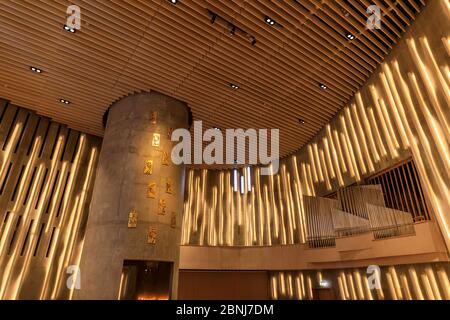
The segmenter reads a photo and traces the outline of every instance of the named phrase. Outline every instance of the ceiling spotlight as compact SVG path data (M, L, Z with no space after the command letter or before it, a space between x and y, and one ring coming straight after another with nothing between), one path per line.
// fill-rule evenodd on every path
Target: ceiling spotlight
M37 73L42 73L42 69L41 69L31 66L30 69L32 72Z
M220 131L222 130L218 127L213 127L214 130Z
M60 99L59 101L64 104L69 105L70 103L70 101L64 99Z
M234 90L238 90L240 87L237 85L230 83L230 87Z
M211 17L211 24L214 24L217 18L217 15L216 14L212 14Z
M66 25L65 24L63 28L65 28L63 29L69 32L74 33L76 32L76 29L68 26Z
M255 37L251 36L251 45L254 46L255 46L257 42Z
M179 0L169 0L170 3L174 5L176 5L178 1Z
M304 120L300 118L298 120L300 124L305 124L306 123L305 120Z
M264 19L266 23L272 26L276 24L276 22L272 19L270 17L266 16Z
M346 34L346 38L350 40L354 40L355 38L356 37L352 34L348 33Z
M231 26L230 33L231 35L235 35L236 30L236 26L232 25Z
M324 84L319 84L321 89L323 90L327 90L329 88Z

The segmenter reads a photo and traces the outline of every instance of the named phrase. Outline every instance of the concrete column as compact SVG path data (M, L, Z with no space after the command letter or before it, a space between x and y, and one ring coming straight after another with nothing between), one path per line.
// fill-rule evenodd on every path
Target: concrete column
M110 109L97 171L80 268L81 276L81 290L75 290L74 298L79 299L118 299L123 264L124 260L164 261L173 263L173 272L171 286L171 297L176 300L177 292L181 229L181 221L184 193L184 167L174 165L170 158L172 147L170 136L172 129L188 127L189 112L186 104L154 91L125 97L114 104ZM136 227L132 227L133 223L129 218L134 210L137 214ZM149 243L155 232L155 243ZM149 230L154 232L149 239ZM159 133L160 146L157 142Z

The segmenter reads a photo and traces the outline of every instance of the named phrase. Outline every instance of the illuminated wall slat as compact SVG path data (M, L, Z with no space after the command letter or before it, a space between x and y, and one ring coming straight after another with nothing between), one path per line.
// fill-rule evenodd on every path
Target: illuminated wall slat
M271 286L271 299L278 300L309 300L313 298L317 299L318 290L328 290L332 291L336 300L436 300L449 300L450 289L448 285L448 278L450 274L450 266L445 263L432 263L430 264L400 265L392 266L380 266L380 287L373 286L375 283L372 272L367 272L367 268L334 269L297 271L277 271L271 272L272 284L277 279L277 284ZM292 292L301 292L301 278L308 280L306 294L292 294Z
M70 298L72 292L65 287L67 266L78 265L83 242L83 226L86 221L97 159L97 153L101 142L99 138L85 135L42 117L28 110L17 107L0 100L0 148L0 238L0 299L35 299Z

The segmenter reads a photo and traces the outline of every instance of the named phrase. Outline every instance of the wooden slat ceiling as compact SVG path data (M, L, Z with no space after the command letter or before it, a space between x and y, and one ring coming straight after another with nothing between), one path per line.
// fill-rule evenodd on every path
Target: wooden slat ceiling
M284 1L234 0L179 0L175 6L166 0L122 0L72 1L0 0L0 97L10 100L15 104L30 108L78 130L101 136L103 132L102 116L111 103L121 97L134 92L156 90L187 102L191 107L195 120L203 120L204 127L237 128L280 128L280 154L286 155L298 149L314 136L352 96L382 61L426 4L426 0L288 0ZM63 30L67 6L72 3L81 6L82 28L74 34ZM383 10L382 30L366 30L366 7L377 4ZM30 65L42 68L45 73L35 74L29 71ZM264 20L267 15L278 23L274 26L268 25ZM231 28L224 20L231 22L238 29L234 36L230 32ZM249 39L241 30L256 38L256 44L252 45ZM209 10L219 15L212 25ZM60 97L73 102L67 106L59 103ZM229 83L239 84L240 90L231 90ZM354 41L346 39L347 32L356 36ZM325 84L329 90L320 90L319 83ZM306 124L300 124L298 118L305 120Z

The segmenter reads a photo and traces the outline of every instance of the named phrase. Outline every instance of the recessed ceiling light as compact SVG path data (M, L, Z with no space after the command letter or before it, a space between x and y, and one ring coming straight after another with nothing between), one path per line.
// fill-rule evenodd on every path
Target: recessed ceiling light
M238 90L240 87L239 86L232 83L230 83L230 87L234 90Z
M346 36L346 38L350 40L354 40L355 38L355 36L353 34L349 33L347 33Z
M272 26L276 24L276 22L272 19L270 17L266 16L264 19L266 23Z
M305 124L306 123L305 120L304 120L300 118L298 120L300 124Z
M169 0L170 3L175 5L176 3L177 5L178 0Z
M214 130L222 131L221 130L219 127L213 127Z
M37 73L42 73L42 69L40 69L36 67L31 66L30 69L32 72Z
M59 101L64 104L69 105L70 103L70 101L64 99L60 99Z
M66 25L65 24L63 28L65 28L63 29L69 32L74 33L76 32L76 29L74 28L72 28Z
M319 85L322 90L326 90L329 88L324 84L319 84Z

